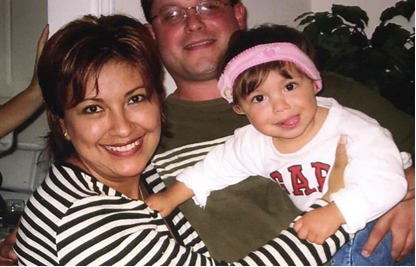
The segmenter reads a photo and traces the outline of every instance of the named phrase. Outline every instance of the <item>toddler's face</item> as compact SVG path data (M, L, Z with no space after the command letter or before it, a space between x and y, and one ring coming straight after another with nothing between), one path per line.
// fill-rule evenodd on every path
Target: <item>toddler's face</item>
M233 108L238 113L245 114L256 129L266 135L271 136L282 141L289 139L291 140L301 138L309 132L313 125L317 110L316 97L315 99L316 88L312 80L305 76L294 71L291 74L292 78L286 78L280 75L278 71L271 71L265 81L249 95L247 97L239 99L239 104Z

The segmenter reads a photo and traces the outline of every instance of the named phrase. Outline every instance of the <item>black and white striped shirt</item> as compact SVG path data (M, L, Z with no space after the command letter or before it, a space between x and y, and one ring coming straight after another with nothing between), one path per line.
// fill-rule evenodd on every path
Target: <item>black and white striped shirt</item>
M168 229L163 219L140 200L133 200L101 183L81 169L69 164L54 164L51 168L48 176L29 200L20 223L15 250L19 258L19 265L216 265L225 263L216 261L210 257L205 245L182 214L177 209L167 219L175 238L170 238ZM298 239L293 228L282 232L280 236L234 264L253 265L320 265L326 262L349 237L344 231L339 231L322 246L315 245ZM150 166L142 178L150 191L158 191L165 186L162 181Z

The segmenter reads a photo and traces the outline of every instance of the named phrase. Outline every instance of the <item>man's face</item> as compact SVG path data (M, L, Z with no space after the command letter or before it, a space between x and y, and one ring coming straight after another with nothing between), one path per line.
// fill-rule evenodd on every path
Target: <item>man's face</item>
M187 17L179 22L175 23L168 23L159 16L152 21L153 29L163 63L172 76L177 81L203 81L215 79L216 75L216 69L220 58L227 47L231 34L237 30L245 28L245 7L240 3L233 7L229 5L224 5L220 3L220 7L221 12L213 18L209 17L203 17L196 14L196 10L193 8L187 10ZM154 0L153 6L151 12L152 17L160 14L160 11L174 5L186 8L193 7L202 1L195 0ZM228 0L221 0L225 3Z

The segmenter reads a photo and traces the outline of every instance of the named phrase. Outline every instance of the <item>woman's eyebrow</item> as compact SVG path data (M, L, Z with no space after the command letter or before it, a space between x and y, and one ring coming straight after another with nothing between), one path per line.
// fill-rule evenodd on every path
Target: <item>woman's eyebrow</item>
M140 85L138 86L133 88L127 92L126 91L125 96L131 95L133 92L139 89L145 88L145 86L144 85ZM93 101L97 101L102 102L102 99L101 98L97 98L97 96L93 97L87 98L84 98L81 102L92 100Z

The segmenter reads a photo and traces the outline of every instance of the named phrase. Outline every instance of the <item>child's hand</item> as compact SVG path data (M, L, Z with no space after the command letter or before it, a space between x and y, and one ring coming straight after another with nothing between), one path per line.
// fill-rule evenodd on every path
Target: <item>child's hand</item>
M318 244L323 244L327 238L334 234L338 229L345 221L343 217L335 203L331 201L331 203L324 207L311 211L307 213L294 224L294 229L297 233L300 239L306 239L310 242Z
M173 203L175 202L170 199L170 197L164 192L161 193L153 194L148 197L145 201L148 206L152 209L159 212L163 218L169 215L176 207L177 206Z
M187 187L184 183L177 181L165 191L161 193L154 194L149 196L145 201L148 206L154 210L158 211L162 217L166 217L179 205L190 198L194 195L192 190Z

